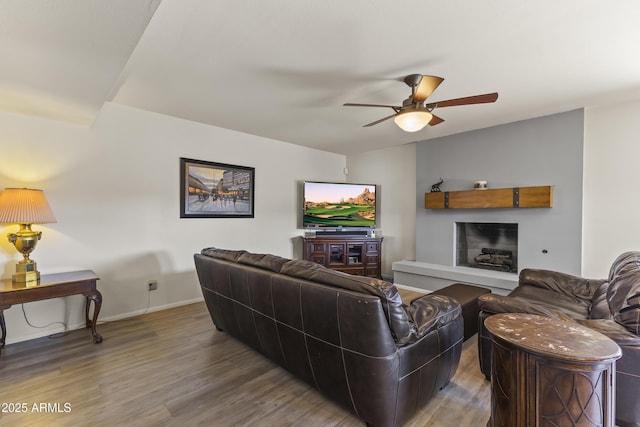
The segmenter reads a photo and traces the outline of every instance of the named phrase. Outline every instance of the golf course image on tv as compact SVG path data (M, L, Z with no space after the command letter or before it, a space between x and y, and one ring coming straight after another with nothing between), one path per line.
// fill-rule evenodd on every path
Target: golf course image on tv
M305 227L363 227L374 228L376 217L376 186L367 184L328 183L323 182L304 182L304 214L303 223Z

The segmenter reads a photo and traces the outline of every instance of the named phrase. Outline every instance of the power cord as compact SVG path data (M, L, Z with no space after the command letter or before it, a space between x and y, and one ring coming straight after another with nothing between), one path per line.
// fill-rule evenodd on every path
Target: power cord
M143 315L147 313L150 307L150 301L151 291L148 291L147 294L148 296L147 301L147 305L144 311L139 315Z
M30 327L39 329L43 329L57 324L61 324L64 328L63 331L49 335L48 338L59 338L65 336L69 333L67 324L65 322L59 321L52 322L46 325L41 326L35 325L28 319L24 304L21 304L23 315L26 322ZM147 313L150 307L150 298L151 292L147 292L147 304L143 312L137 316L143 315ZM114 321L109 322L98 322L98 324L111 323ZM126 318L121 320L130 320L130 318Z
M66 323L61 321L56 321L43 326L35 325L29 321L24 305L25 304L21 304L23 315L26 322L30 327L39 329L43 329L60 323L63 327L63 331L47 336L50 338L58 338L67 335L68 331L68 327Z

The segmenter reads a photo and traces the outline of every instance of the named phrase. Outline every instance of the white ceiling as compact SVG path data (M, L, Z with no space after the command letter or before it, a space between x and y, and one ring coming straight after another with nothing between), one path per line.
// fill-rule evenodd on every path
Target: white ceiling
M399 1L359 0L0 0L0 111L89 124L107 101L287 142L344 154L372 150L584 107L596 106L640 97L640 2L636 0L544 0L521 2L509 0L462 1L403 0ZM443 76L445 80L430 98L430 102L498 91L497 103L443 108L435 112L446 121L416 133L404 133L390 120L366 129L362 125L394 113L389 109L342 107L345 102L400 105L411 91L402 81L405 75L415 73Z

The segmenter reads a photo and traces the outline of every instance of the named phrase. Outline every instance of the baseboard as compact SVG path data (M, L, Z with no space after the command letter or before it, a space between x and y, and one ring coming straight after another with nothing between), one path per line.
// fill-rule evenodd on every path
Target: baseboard
M149 313L160 311L204 301L203 296L199 298L191 299L158 306L150 307L149 308L116 315L103 318L99 318L97 325L98 327L102 324L125 319ZM6 340L6 345L27 341L35 339L86 328L85 322L81 322L74 324L68 324L66 331L62 326L54 327L48 329L36 331L30 334L22 335L13 339L9 336ZM98 333L100 332L98 328Z
M102 323L107 323L112 321L116 321L145 314L160 311L191 304L204 301L203 297L193 299L181 301L163 305L150 307L146 309L138 310L131 312L116 315L103 318L98 321L98 326Z
M6 339L5 345L8 345L40 338L62 333L77 329L84 328L86 324L82 323L81 325L68 325L66 330L61 326L53 327L50 329L39 330L28 334L17 337L12 339L9 335Z

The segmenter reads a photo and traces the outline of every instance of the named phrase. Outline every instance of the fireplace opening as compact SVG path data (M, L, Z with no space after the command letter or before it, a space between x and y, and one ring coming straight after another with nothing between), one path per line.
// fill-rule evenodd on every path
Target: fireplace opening
M482 223L456 222L456 265L477 268L509 272L518 272L518 224L512 223Z

